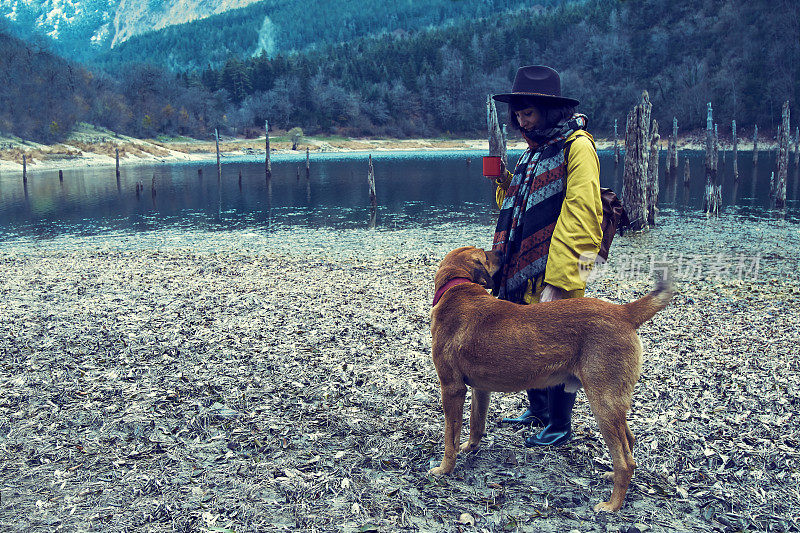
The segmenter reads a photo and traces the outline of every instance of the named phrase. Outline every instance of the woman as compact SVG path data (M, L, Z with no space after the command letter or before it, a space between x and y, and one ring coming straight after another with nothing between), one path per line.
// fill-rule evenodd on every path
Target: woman
M509 103L509 123L521 132L529 147L519 159L513 173L506 171L497 180L496 200L501 209L494 238L493 249L502 252L505 258L503 269L499 274L497 296L523 305L583 296L587 269L598 252L602 238L601 224L603 215L600 196L599 163L593 138L585 129L588 117L574 112L579 101L561 96L560 77L554 69L544 66L525 66L518 69L511 93L493 95L494 100ZM571 414L576 394L566 392L562 385L544 390L528 390L529 408L519 417L502 421L523 424L541 423L544 427L540 432L525 439L525 446L558 445L571 439Z

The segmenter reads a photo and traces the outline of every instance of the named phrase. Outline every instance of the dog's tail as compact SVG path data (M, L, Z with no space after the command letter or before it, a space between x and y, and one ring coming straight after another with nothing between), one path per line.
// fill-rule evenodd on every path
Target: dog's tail
M663 277L657 284L654 290L643 298L622 306L628 311L630 321L637 329L643 324L652 318L658 312L665 308L670 301L673 295L673 286L670 272L666 270Z

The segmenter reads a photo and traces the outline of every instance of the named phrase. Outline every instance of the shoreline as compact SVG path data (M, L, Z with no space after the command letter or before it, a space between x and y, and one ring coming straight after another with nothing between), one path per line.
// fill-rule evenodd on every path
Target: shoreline
M9 137L0 137L0 172L23 172L22 155L26 155L26 170L30 172L43 172L84 168L115 168L115 149L120 151L120 168L141 165L187 163L208 163L216 161L215 142L191 139L164 141L152 139L140 139L118 135L109 131L85 125L64 142L51 145L44 145ZM278 135L270 136L271 155L303 154L307 148L313 154L325 153L467 151L488 151L488 139L360 139L313 137L302 138L297 145L297 150L291 150L291 142ZM265 138L254 139L223 138L220 143L220 160L252 156L265 157ZM688 135L677 143L679 151L688 150L703 151L703 144L694 136ZM598 137L596 141L598 150L613 150L613 140ZM509 142L508 150L523 150L527 147L523 141ZM739 152L752 152L752 142L741 142ZM763 143L763 151L773 150L772 143ZM666 149L667 143L662 141L662 149ZM620 140L620 149L624 148L624 142Z

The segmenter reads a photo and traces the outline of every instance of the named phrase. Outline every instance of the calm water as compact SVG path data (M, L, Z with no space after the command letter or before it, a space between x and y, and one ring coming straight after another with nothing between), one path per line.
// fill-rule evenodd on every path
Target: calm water
M274 157L272 180L264 179L263 161L225 161L222 180L217 180L215 164L185 164L123 168L117 181L113 169L64 170L64 181L59 183L58 172L29 172L27 185L23 185L20 172L0 174L0 241L51 238L67 234L88 235L116 232L138 233L154 230L270 228L300 225L308 228L397 227L405 228L455 222L491 224L496 212L493 189L481 175L480 152L438 153L388 153L373 155L379 208L372 218L369 207L366 154L317 154L312 157L310 180L305 177L305 155ZM769 177L776 164L774 154L761 152L757 169L753 167L750 153L739 154L740 184L734 185L730 153L719 167L726 211L754 218L775 216L769 212ZM665 151L660 162L661 186L659 202L662 209L681 211L701 210L704 190L703 155L699 152L685 152L681 155L680 176L674 186L664 180ZM788 183L786 220L800 223L800 203L798 199L798 176L792 156ZM615 167L611 152L601 151L601 183L621 192L622 165ZM683 187L683 158L689 157L692 180L689 189ZM137 193L138 183L144 187Z

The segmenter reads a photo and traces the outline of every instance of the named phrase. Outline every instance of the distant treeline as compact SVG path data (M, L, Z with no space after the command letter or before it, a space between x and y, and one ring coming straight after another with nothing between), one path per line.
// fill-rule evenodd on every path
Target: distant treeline
M184 76L185 84L201 84L211 91L223 90L239 110L228 117L231 128L261 125L267 117L277 128L300 126L309 131L359 135L435 135L444 133L478 135L485 129L485 94L509 89L516 67L526 64L549 64L561 71L565 93L582 100L581 110L591 117L590 127L608 133L617 118L623 133L626 114L646 88L650 93L656 119L669 131L674 115L683 131L705 126L707 102L713 102L716 119L725 132L734 117L742 127L760 126L768 133L776 129L782 102L788 99L796 113L800 114L797 89L800 85L800 34L796 1L684 0L589 0L546 9L530 8L497 17L469 21L405 35L386 34L288 57L239 59L232 58L222 67Z

